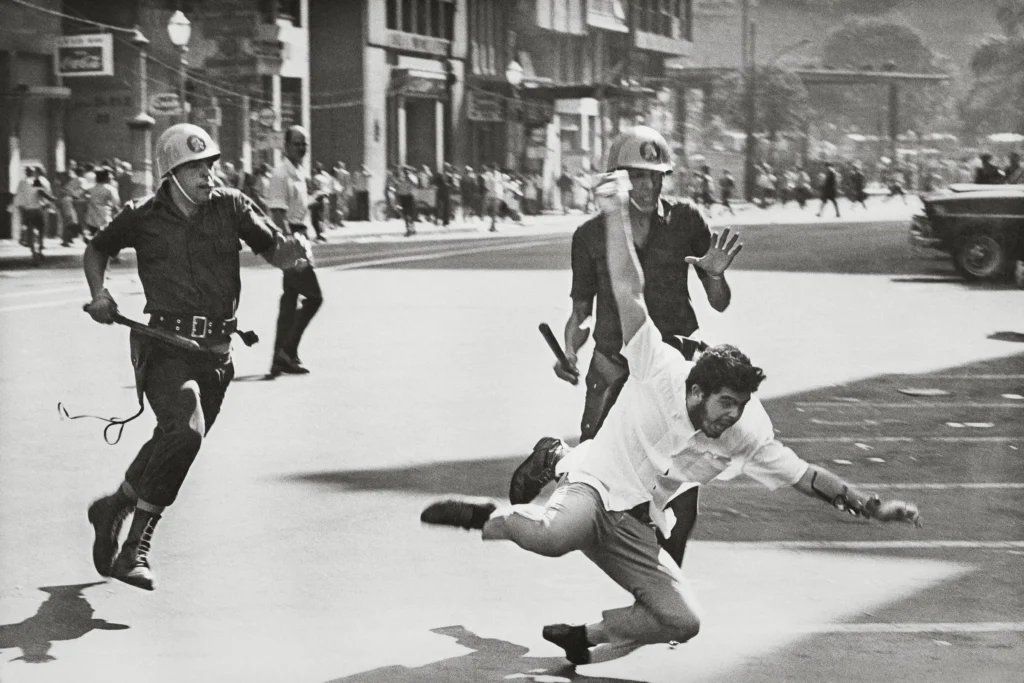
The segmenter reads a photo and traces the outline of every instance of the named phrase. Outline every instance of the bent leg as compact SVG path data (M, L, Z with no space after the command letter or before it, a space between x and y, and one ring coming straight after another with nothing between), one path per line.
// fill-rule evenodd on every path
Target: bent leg
M658 547L654 529L626 513L614 513L622 515L612 534L599 546L583 552L612 579L636 598L636 602L628 607L606 610L601 622L587 626L587 634L592 643L608 643L612 650L631 649L639 645L672 641L685 642L698 634L700 626L699 608L694 592L667 552Z
M483 527L482 536L484 540L510 540L526 550L548 557L557 557L575 550L584 550L594 545L598 538L599 516L605 514L600 496L593 488L585 484L563 481L556 489L545 507L538 505L515 505L495 512Z

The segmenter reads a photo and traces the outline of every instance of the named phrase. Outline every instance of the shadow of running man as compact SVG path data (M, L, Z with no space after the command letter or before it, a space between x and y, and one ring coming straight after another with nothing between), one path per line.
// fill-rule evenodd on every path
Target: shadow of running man
M575 681L582 683L637 683L629 679L593 677L577 674L574 667L561 657L543 658L525 656L529 648L498 639L480 637L460 625L431 630L436 633L454 638L459 645L474 650L470 654L446 659L413 668L398 665L385 667L332 680L326 683L436 683L440 681L447 683L477 683L516 680L525 682L568 683Z
M36 614L19 623L0 625L0 649L21 648L23 655L10 661L23 660L30 663L43 663L55 660L49 653L53 642L75 640L94 630L124 630L130 627L94 618L94 609L82 594L85 589L106 582L99 581L90 583L38 588L50 595L40 606Z

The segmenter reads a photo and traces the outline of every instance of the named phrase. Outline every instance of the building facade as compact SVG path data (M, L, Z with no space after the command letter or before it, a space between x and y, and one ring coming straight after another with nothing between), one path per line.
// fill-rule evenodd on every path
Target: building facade
M396 163L437 169L446 161L460 165L465 157L463 109L467 6L474 0L311 0L312 125L314 158L329 168L341 160L351 169L365 164L371 174L370 197L382 197L387 169Z

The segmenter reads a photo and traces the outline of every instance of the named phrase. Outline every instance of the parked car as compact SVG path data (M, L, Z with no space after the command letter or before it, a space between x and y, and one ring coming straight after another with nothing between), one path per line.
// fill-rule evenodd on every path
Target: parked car
M910 230L910 241L913 246L943 251L949 254L958 273L970 281L1001 279L1013 274L1020 284L1024 261L1024 185L991 185L955 184L940 192L923 197L924 213L913 218Z

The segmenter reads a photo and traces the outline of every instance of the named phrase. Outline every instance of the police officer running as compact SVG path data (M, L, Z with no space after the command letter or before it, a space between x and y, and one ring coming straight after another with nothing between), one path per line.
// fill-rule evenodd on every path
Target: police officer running
M120 213L90 241L83 258L84 271L93 299L85 309L98 323L111 324L118 305L103 284L108 260L124 248L136 249L139 277L145 293L149 325L192 339L200 345L201 351L183 351L133 331L130 340L140 403L145 395L158 421L152 437L142 446L117 490L90 505L87 516L95 531L93 558L98 573L150 591L156 583L148 560L154 528L166 508L174 502L189 469L216 418L234 372L230 352L230 335L237 329L235 314L240 295L240 239L271 264L283 269L302 269L305 264L304 248L296 239L283 236L253 201L235 189L215 188L212 167L221 152L206 131L192 124L177 124L164 131L157 144L157 164L163 179L155 195L128 202ZM126 518L135 510L125 544L118 549L119 533Z
M294 374L305 374L309 372L298 356L298 346L307 327L323 303L322 290L311 260L311 253L306 253L311 266L300 270L285 271L274 345L274 353L269 377L273 378L283 373ZM297 235L307 244L306 238L309 210L308 180L301 165L308 148L308 133L300 126L292 126L285 133L285 158L274 168L270 181L267 203L272 220L283 233ZM303 299L300 307L298 301L300 294Z

